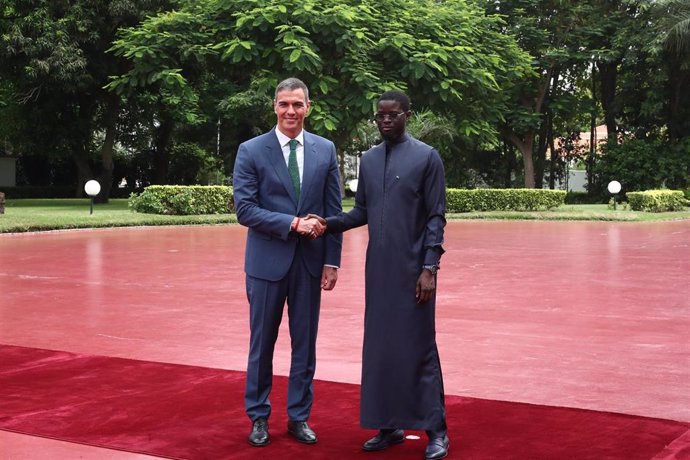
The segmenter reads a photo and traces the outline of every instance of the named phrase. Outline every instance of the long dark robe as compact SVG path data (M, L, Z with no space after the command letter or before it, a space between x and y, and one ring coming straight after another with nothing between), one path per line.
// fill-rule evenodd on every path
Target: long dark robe
M399 143L388 146L384 143L370 149L362 156L355 207L349 212L328 219L328 232L339 232L368 224L369 239L366 258L366 295L361 396L361 425L367 429L402 428L424 430L440 430L445 428L445 412L442 375L435 338L435 298L423 304L416 303L416 284L424 264L437 264L443 252L443 229L445 225L445 182L442 162L437 150L405 134Z

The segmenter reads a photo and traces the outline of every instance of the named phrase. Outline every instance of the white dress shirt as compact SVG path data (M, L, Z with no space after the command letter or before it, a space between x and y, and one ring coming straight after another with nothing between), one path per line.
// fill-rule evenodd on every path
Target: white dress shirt
M304 131L302 130L295 138L298 142L296 149L296 156L298 168L299 169L300 185L301 185L303 176L304 156ZM282 150L286 164L288 166L290 149L289 146L289 141L292 139L284 134L276 127L275 132Z

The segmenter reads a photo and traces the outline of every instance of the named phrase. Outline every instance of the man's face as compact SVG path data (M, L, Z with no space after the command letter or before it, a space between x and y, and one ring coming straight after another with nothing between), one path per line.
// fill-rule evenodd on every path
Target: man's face
M303 89L299 88L294 90L283 90L278 93L274 102L274 111L277 116L278 127L282 133L291 138L296 137L303 128L304 120L310 108L310 103L306 99L305 94Z
M376 122L381 135L385 141L396 141L405 133L406 127L406 123L410 115L409 111L405 112L402 110L399 102L391 100L383 100L378 103L378 110L375 116Z

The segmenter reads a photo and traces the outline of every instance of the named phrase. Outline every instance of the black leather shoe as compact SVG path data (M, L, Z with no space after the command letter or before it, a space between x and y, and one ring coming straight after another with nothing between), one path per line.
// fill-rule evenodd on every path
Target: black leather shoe
M439 437L431 437L425 451L425 460L436 460L445 458L448 454L449 446L449 437L445 434Z
M315 433L308 425L306 421L299 422L297 421L288 421L288 433L300 442L307 444L313 444L317 442L317 438Z
M256 447L262 447L268 445L270 442L270 438L268 428L268 424L267 419L263 418L259 418L253 422L252 430L249 435L248 440L249 444Z
M400 429L393 430L388 429L384 430L380 430L378 434L363 444L363 450L368 451L378 451L383 450L393 445L401 443L404 441L404 431Z

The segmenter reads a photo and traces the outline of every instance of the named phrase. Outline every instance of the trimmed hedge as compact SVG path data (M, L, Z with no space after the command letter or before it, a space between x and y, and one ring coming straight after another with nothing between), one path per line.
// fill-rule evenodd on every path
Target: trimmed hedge
M572 191L568 191L566 195L564 203L567 205L570 204L605 204L607 200L599 196L585 192Z
M447 199L447 212L497 211L522 211L545 210L556 208L564 204L566 192L562 190L538 189L447 189L446 195Z
M140 194L132 194L129 199L129 207L138 212L156 214L177 215L234 213L234 204L232 200L232 188L227 186L166 186L154 185L148 187ZM564 204L566 192L561 190L535 189L450 189L446 192L448 212L497 211L523 211L544 210L556 208Z
M688 206L688 200L686 200L682 191L666 190L649 190L640 192L628 192L626 196L631 209L635 211L655 212L678 211L683 210L684 206Z
M132 194L129 199L128 204L130 208L137 212L153 214L178 215L222 214L234 212L232 188L228 186L173 186L153 185L145 188L141 194Z

